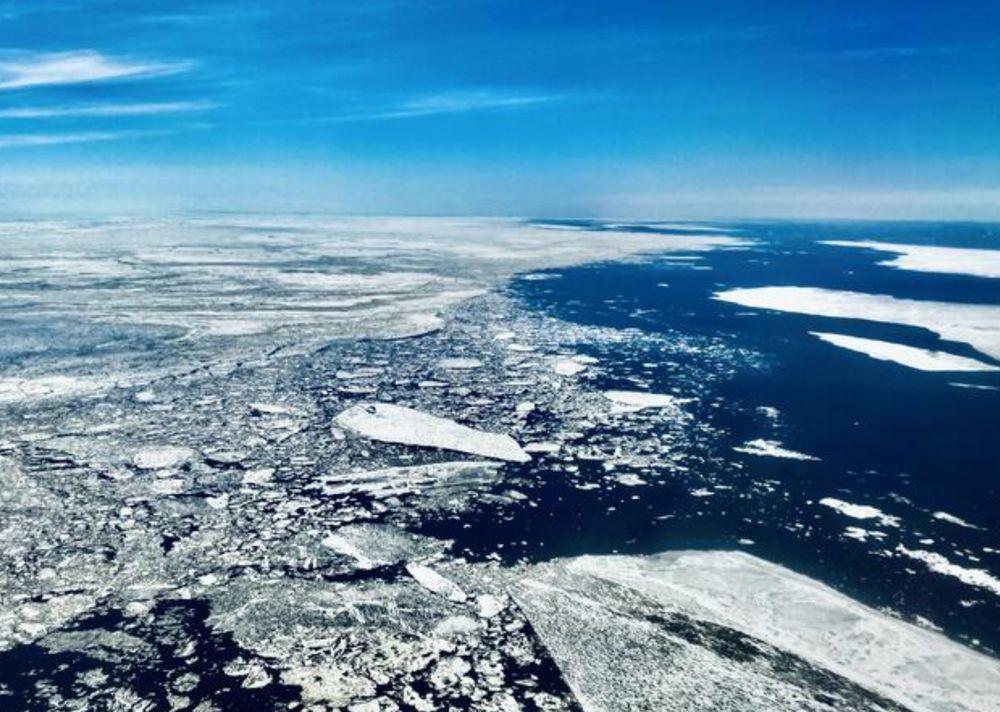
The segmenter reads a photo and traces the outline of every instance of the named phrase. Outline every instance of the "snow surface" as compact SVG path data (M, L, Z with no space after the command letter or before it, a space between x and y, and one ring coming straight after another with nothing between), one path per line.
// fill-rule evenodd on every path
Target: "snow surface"
M821 242L826 245L853 248L862 248L898 254L895 258L879 262L883 266L914 271L951 274L961 274L989 278L1000 278L1000 250L913 245L872 241L842 241L834 240Z
M826 342L845 349L865 354L877 360L888 361L922 371L1000 371L1000 367L992 365L973 359L939 351L935 351L884 341L824 332L809 332L813 335Z
M379 441L449 450L512 462L528 462L531 458L514 439L505 434L491 433L473 429L451 420L394 404L373 402L357 404L340 413L335 419L337 424L366 437Z

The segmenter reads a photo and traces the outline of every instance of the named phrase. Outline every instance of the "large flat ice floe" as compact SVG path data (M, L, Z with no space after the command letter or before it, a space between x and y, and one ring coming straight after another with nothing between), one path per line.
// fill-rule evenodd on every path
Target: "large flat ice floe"
M966 343L994 359L1000 359L1000 305L982 304L969 304L903 299L886 295L834 290L811 287L763 287L759 288L739 288L716 293L715 299L747 307L835 318L855 319L912 326L927 329L948 340Z
M1000 278L1000 250L959 248L949 247L900 244L875 241L842 241L835 240L821 242L826 245L853 248L864 248L885 252L896 253L897 257L879 262L880 265L907 270L948 274L962 274L990 278Z
M671 552L654 556L588 556L536 566L513 586L513 595L550 651L585 710L595 712L628 709L671 710L766 710L895 709L897 704L918 712L988 712L1000 697L1000 663L929 630L903 622L861 604L820 583L742 552Z
M818 461L820 458L783 447L780 441L761 439L756 439L745 442L743 445L732 448L734 451L746 454L761 456L808 461Z
M372 402L355 405L339 414L335 419L337 424L366 437L379 441L456 451L496 459L515 462L528 462L531 458L514 439L505 434L491 433L473 429L451 420L393 404Z
M966 372L987 371L1000 371L1000 367L985 363L981 361L944 352L924 349L891 342L825 332L809 332L814 336L835 346L867 355L877 360L887 361L911 368L924 371Z

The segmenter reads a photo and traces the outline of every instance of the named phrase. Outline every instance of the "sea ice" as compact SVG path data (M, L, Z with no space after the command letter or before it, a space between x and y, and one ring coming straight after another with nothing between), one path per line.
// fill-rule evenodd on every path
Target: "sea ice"
M528 462L531 458L511 436L476 430L450 420L405 407L387 403L359 403L340 413L335 419L338 424L361 435L379 441L449 450L514 462Z
M810 461L818 461L819 458L789 449L783 448L780 441L761 439L749 440L741 446L734 447L733 450L741 453L762 456Z
M898 254L895 258L879 262L880 265L907 270L925 272L968 275L989 278L1000 278L1000 250L988 249L975 249L935 246L913 245L890 243L875 241L848 241L834 240L821 242L826 245L853 248L862 248Z
M912 550L899 543L896 548L897 552L912 559L924 562L931 571L956 578L968 585L982 588L990 591L994 594L1000 596L1000 579L991 575L988 571L981 569L966 568L952 563L944 556L938 553L924 550Z
M927 329L947 340L963 342L993 358L1000 359L1000 305L955 303L895 298L891 296L809 287L762 287L733 289L717 293L713 298L747 307L835 318L855 319L900 324Z
M528 567L512 588L513 596L545 643L587 712L633 709L817 710L831 707L813 700L820 693L837 700L836 709L885 709L884 703L828 676L824 668L863 688L919 712L992 712L1000 695L1000 663L932 631L907 623L863 605L818 582L742 552L673 552L652 556L587 556Z
M835 498L827 497L819 500L819 504L830 508L846 516L856 519L874 519L884 526L898 527L900 520L898 516L888 515L878 508L866 505L859 505L846 502Z
M467 595L458 585L427 566L412 562L406 565L407 572L421 585L429 590L450 600L457 603L464 603L467 599Z
M877 360L888 361L919 370L926 371L1000 371L1000 367L988 364L977 360L940 351L935 351L884 341L824 332L809 332L813 335L826 342L845 349L865 354Z
M613 403L615 412L634 412L653 408L676 409L687 400L678 398L672 395L634 391L611 390L604 392L604 396Z

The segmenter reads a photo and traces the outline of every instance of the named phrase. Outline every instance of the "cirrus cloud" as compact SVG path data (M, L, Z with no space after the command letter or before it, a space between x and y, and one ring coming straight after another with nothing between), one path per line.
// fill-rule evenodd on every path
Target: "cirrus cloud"
M0 59L0 90L11 90L42 86L87 83L169 75L190 70L195 65L191 62L149 62L107 56L92 50L50 53L14 53Z

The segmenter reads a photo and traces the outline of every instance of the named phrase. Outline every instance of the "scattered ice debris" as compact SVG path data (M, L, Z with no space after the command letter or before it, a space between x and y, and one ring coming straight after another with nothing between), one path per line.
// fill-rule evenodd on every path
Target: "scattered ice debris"
M882 526L899 527L900 523L900 518L896 516L886 514L876 507L865 505L860 505L849 503L835 498L827 497L819 500L819 504L830 508L846 516L857 519L876 519Z
M845 528L844 535L847 538L856 540L861 542L865 542L870 538L880 540L885 538L885 533L877 530L867 530L860 527L849 526Z
M897 253L897 257L879 262L880 265L906 270L947 274L960 274L988 278L1000 278L1000 249L975 249L937 246L900 244L875 241L854 241L832 240L821 242L827 245L851 248L860 248L893 253Z
M528 462L530 458L510 436L476 430L450 420L405 407L387 403L360 403L340 413L335 419L338 424L363 436L379 441L450 450L515 462Z
M936 511L931 515L936 519L967 528L974 529L983 530L983 528L973 524L959 517L943 511Z
M936 372L981 372L1000 371L1000 366L995 366L981 361L944 352L918 348L896 343L832 333L810 332L813 336L838 347L865 354L876 360L887 361L918 370Z
M465 592L456 584L432 569L422 564L411 562L406 565L407 572L421 585L429 590L450 600L457 603L464 603L467 599Z
M432 493L439 490L445 494L454 487L471 492L491 484L496 480L499 463L492 461L458 461L412 466L391 467L365 471L350 471L322 476L315 485L327 495L365 494L380 498L417 493Z
M899 543L895 550L900 554L925 563L928 569L936 573L953 577L968 585L990 590L995 595L1000 596L1000 580L984 569L968 568L951 563L946 557L938 553L918 549L912 550Z
M133 464L138 468L144 470L168 469L177 467L191 460L197 454L192 448L177 446L156 446L140 449L133 457Z
M780 441L761 439L756 439L745 442L742 446L733 447L734 451L746 454L779 458L800 460L805 461L819 461L819 458L796 451L784 448Z
M715 492L709 489L705 488L698 488L690 491L689 494L692 496L701 498L714 496Z
M771 406L760 406L755 409L770 420L775 421L780 417L780 412L778 408Z
M635 412L647 409L676 409L687 400L670 395L635 391L610 390L604 392L604 396L614 404L614 409L618 412Z

